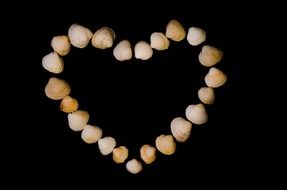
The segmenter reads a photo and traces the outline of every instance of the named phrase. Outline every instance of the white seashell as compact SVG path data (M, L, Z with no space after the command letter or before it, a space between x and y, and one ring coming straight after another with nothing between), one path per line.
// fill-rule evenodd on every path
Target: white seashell
M71 45L69 39L69 37L64 35L60 36L57 36L53 37L52 42L51 40L51 45L54 51L58 53L59 55L64 56L68 54L70 50Z
M78 106L78 101L75 99L69 96L65 96L67 97L64 97L62 101L61 100L60 108L63 112L67 113L71 113L77 110L79 105Z
M101 139L103 131L99 127L88 125L86 125L83 130L81 134L81 136L82 140L88 144L92 144L97 142Z
M115 48L113 52L114 57L119 61L123 61L130 60L132 57L132 53L133 55L130 42L126 40L124 40L120 42Z
M186 36L186 32L182 25L176 20L172 20L168 23L166 31L166 37L172 39L174 41L178 42L183 40Z
M43 56L42 62L42 66L48 71L52 73L58 74L62 72L64 68L64 64L62 58L60 57L59 56L56 52L53 52L49 54L44 57Z
M73 24L69 29L68 34L70 41L72 45L78 48L85 48L89 43L93 35L93 33L87 28L77 24Z
M100 139L98 143L99 149L101 153L101 154L106 155L110 154L110 152L111 154L116 145L116 142L114 138L110 137L106 137L101 139Z
M121 146L119 147L114 149L113 152L113 159L115 162L115 163L119 164L124 163L127 158L128 158L128 154L129 152L127 148L123 146Z
M211 46L206 45L204 46L203 47L201 53L199 55L199 60L202 65L208 67L214 66L215 65L221 61L223 57L223 52L216 48Z
M215 96L213 88L206 87L202 87L198 92L198 96L201 101L205 104L213 104L215 100Z
M176 144L172 136L173 135L162 135L158 137L157 136L156 142L156 146L158 150L162 153L166 155L171 155L175 153L176 149Z
M137 43L135 47L135 56L137 59L146 60L150 59L152 57L153 53L153 51L151 47L148 43L144 41L141 41Z
M151 35L151 46L153 49L160 50L160 51L165 50L169 48L170 43L166 36L162 33L160 33L156 32Z
M98 30L97 30L93 36L92 41L92 45L97 48L101 49L105 49L110 48L112 47L116 36L115 35L114 31L110 28L108 27L104 27Z
M207 75L206 74L205 81L207 85L208 86L212 88L217 88L224 85L226 83L227 79L226 75L220 70L216 68L213 67L213 69L212 67Z
M149 145L144 145L140 150L141 157L143 161L147 164L150 164L154 162L156 158L156 148L153 147Z
M83 111L77 110L79 111L76 111L72 113L68 114L68 119L69 127L74 131L82 131L87 124L89 120L89 116L88 112L84 111Z
M190 136L192 128L192 123L184 119L185 118L177 117L179 118L175 118L171 123L171 130L172 134L174 137L178 142L186 142Z
M208 115L203 104L198 104L196 105L192 105L188 106L188 108L186 110L186 116L188 120L195 124L200 125L206 123L208 119Z
M71 90L69 85L66 81L53 77L48 81L48 82L45 88L45 93L47 97L53 100L60 100L69 95L69 94Z
M206 39L206 33L203 29L195 27L191 27L189 30L187 37L187 39L190 45L195 46L199 45L205 41Z
M143 168L141 162L140 162L135 159L128 161L126 165L126 169L131 173L133 174L137 174L142 171Z

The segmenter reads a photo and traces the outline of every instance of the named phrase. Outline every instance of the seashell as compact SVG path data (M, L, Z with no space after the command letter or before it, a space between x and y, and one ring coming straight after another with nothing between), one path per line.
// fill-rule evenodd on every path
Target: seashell
M72 45L78 48L85 48L89 43L93 35L93 33L87 28L77 24L73 24L69 29L68 34L70 41Z
M69 127L74 131L80 131L84 129L84 128L87 124L89 120L89 116L88 112L84 111L83 111L77 110L79 111L76 111L72 113L68 114L68 119Z
M128 152L129 152L127 148L123 146L121 146L119 147L114 149L113 152L113 161L114 159L115 163L120 164L125 162L125 161L128 157Z
M64 35L60 36L57 36L53 37L52 42L51 40L51 45L54 51L58 53L59 55L64 56L68 54L70 50L71 45L69 39L69 37Z
M93 36L92 41L92 45L97 48L101 49L105 49L110 48L112 47L116 36L115 37L115 33L111 28L107 27L104 27L98 30L97 30Z
M60 100L67 96L70 92L71 90L69 85L66 81L53 77L48 81L48 82L45 88L45 92L46 96L53 100Z
M149 145L144 145L140 150L141 157L143 161L147 164L150 164L155 161L156 157L156 148L153 147Z
M213 104L215 100L215 96L213 88L206 87L202 87L198 92L198 96L201 101L205 104Z
M209 67L213 66L221 61L223 57L223 52L216 48L211 46L206 45L204 46L203 47L201 53L199 55L199 59L200 63L204 66Z
M192 123L184 119L185 118L177 117L179 118L175 118L171 123L171 130L172 134L174 137L178 142L186 142L190 136L192 128Z
M92 144L95 143L101 139L103 131L99 127L88 125L86 125L83 130L81 134L81 137L84 142L88 144Z
M64 68L64 63L61 57L59 57L59 55L55 52L53 52L43 57L42 61L42 65L44 68L45 69L50 72L56 74L58 74L62 72Z
M61 100L60 108L63 112L67 113L71 113L77 110L79 105L78 106L78 101L75 99L69 96L65 96L67 97L64 97L62 101Z
M171 155L175 153L176 148L176 144L172 136L173 135L162 135L158 137L157 136L156 142L156 146L158 150L162 153L166 155Z
M224 85L225 84L227 80L227 76L220 70L214 67L213 68L212 67L207 75L206 74L205 81L207 85L208 86L212 88L217 88Z
M196 105L192 105L188 106L188 108L186 110L186 116L188 120L195 124L200 125L206 123L208 119L208 115L203 104L198 104Z
M206 39L206 33L203 29L195 27L191 27L189 30L187 37L187 39L190 45L195 46L199 45L205 41Z
M128 161L126 165L126 169L131 173L133 174L137 174L142 171L143 168L141 162L135 159Z
M153 53L153 51L151 47L148 43L144 41L141 41L137 43L135 47L135 56L137 59L146 60L150 59L152 57Z
M169 48L170 43L166 36L162 33L156 33L158 32L151 34L151 46L152 48L160 51L165 50Z
M126 40L124 40L120 42L115 48L113 52L114 57L119 61L124 61L129 60L131 59L133 54L132 51L130 42Z
M174 41L178 42L183 40L186 36L186 32L182 25L176 20L172 20L168 23L166 31L166 37L172 39Z
M116 145L116 142L114 138L110 137L106 137L101 139L100 139L98 143L99 149L101 153L101 154L106 155L110 154L112 152Z

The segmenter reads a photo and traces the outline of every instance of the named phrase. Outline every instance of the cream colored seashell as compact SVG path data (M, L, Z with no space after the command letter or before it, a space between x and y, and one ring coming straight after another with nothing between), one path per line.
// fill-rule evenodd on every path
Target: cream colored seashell
M166 31L166 37L173 40L174 41L178 42L183 40L186 36L186 32L182 25L176 20L172 20L168 23Z
M87 28L77 24L73 24L69 29L68 34L70 41L72 45L78 48L85 48L89 43L93 35L93 33Z
M110 154L110 152L111 154L116 145L116 142L114 138L110 137L106 137L101 139L100 139L98 143L99 149L101 153L101 154L106 155Z
M224 85L225 84L227 80L227 76L220 70L216 68L213 67L213 69L212 67L207 75L206 74L205 81L207 85L208 86L212 88L217 88Z
M69 85L66 81L53 77L48 81L48 82L45 88L45 93L47 97L53 100L60 100L67 96L70 92L71 90Z
M52 42L51 40L51 45L54 51L58 53L59 55L64 56L68 54L70 50L71 45L69 39L69 37L64 35L60 36L57 36L53 37Z
M200 125L206 123L208 119L208 115L203 104L199 104L195 105L191 105L187 107L186 112L186 116L188 120L195 124Z
M92 45L97 48L101 49L105 49L110 48L112 47L116 36L115 35L114 31L110 28L108 27L104 27L95 32L92 39Z
M204 45L201 52L199 55L199 60L202 65L208 67L214 66L215 65L221 61L223 57L223 52L216 48L208 45Z
M77 110L79 111L76 111L72 113L68 114L68 119L69 127L74 131L82 131L87 124L89 120L89 116L88 112L84 111L83 111Z
M48 71L52 73L58 74L62 72L64 68L64 63L61 57L59 57L59 55L55 52L53 52L43 57L42 62L42 66Z
M166 155L171 155L175 153L176 149L176 144L174 140L172 135L162 135L158 137L157 136L156 142L156 146L158 150L162 153Z
M151 46L153 49L160 50L160 51L165 50L169 48L170 43L166 36L162 33L161 33L156 32L151 35Z
M115 162L115 163L119 164L124 163L127 158L128 158L128 154L129 152L127 148L123 146L121 146L119 147L114 149L113 152L113 159Z
M184 119L185 118L177 117L179 118L175 118L171 123L171 130L172 134L177 141L180 142L186 142L190 136L191 134L192 127L192 123Z
M146 164L150 164L154 162L156 158L156 148L153 147L149 145L144 145L140 150L140 154L142 159Z
M201 101L205 104L213 104L215 100L215 96L214 91L212 88L206 87L202 87L198 92L198 96Z
M146 60L150 59L152 57L153 53L153 51L151 47L148 43L144 41L141 41L137 43L135 47L135 56L137 59Z
M126 169L131 173L133 174L137 174L142 171L143 168L141 162L135 159L131 159L133 160L128 161L126 165Z
M199 45L205 41L206 39L206 33L203 29L195 27L191 27L189 30L187 37L187 39L190 45L195 46Z
M131 59L133 54L132 51L131 45L129 41L125 40L124 40L120 42L115 48L113 52L114 57L119 61L124 61L129 60Z
M99 127L88 125L86 125L83 130L81 134L81 137L84 142L88 144L92 144L97 142L101 139L103 131Z
M71 113L77 110L79 105L78 106L78 101L75 99L69 96L65 96L67 97L64 97L62 101L61 100L60 108L63 112L67 113Z

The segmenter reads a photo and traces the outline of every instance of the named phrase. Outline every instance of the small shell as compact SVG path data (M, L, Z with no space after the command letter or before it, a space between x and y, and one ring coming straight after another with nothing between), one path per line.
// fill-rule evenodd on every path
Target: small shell
M186 142L190 136L192 128L192 123L184 119L185 118L177 117L179 118L175 118L171 123L171 131L175 139L179 142Z
M71 45L69 39L69 37L64 35L62 36L56 36L52 39L51 44L52 47L54 51L58 53L59 55L64 56L68 54L70 50Z
M110 137L106 137L101 139L100 139L98 143L99 149L101 153L101 154L106 155L110 154L110 152L111 154L116 145L116 142L114 138Z
M183 40L186 36L186 32L182 25L176 20L172 20L168 23L166 31L166 37L172 39L174 41L178 42Z
M142 171L143 168L141 162L137 161L139 160L134 159L129 161L128 161L126 165L126 169L131 173L133 174L137 174Z
M156 33L158 32L151 34L151 46L152 48L160 51L165 50L169 48L170 43L166 36L162 33Z
M67 96L70 92L71 90L69 84L65 81L57 78L51 77L45 88L45 92L46 96L53 100L60 100Z
M176 148L176 144L172 136L173 135L162 135L158 137L157 136L156 142L156 146L158 150L162 153L166 155L171 155L175 153Z
M69 37L72 45L78 48L85 48L89 43L93 35L93 33L87 28L77 24L73 24L69 29L68 34Z
M62 58L60 57L59 56L56 52L53 52L49 54L44 57L43 56L42 62L42 66L48 71L55 74L58 74L62 72L64 68L64 64Z
M71 113L77 110L79 105L78 106L78 101L75 99L69 96L65 96L67 97L64 97L62 101L61 100L60 108L63 112L67 113Z
M196 105L192 105L188 106L188 108L186 110L186 116L188 120L195 124L200 125L206 123L208 119L208 115L203 104L198 104Z
M130 60L132 57L133 53L132 51L130 42L126 40L124 40L120 42L115 48L113 52L114 57L119 61L123 61Z
M205 41L206 39L206 33L203 29L195 27L191 27L189 30L187 37L187 39L190 45L195 46L199 45Z
M143 161L147 164L150 164L154 162L156 158L156 148L153 147L149 145L144 145L140 150L141 157Z
M151 47L148 43L144 41L141 41L137 43L135 47L135 56L137 59L146 60L150 59L152 57L153 53L153 51Z
M128 152L129 152L127 148L123 146L121 146L119 147L114 149L113 152L113 161L114 159L115 163L120 164L125 162L125 161L128 157Z
M215 99L215 96L213 88L206 87L202 87L198 92L198 96L201 101L205 104L209 105L214 103Z
M208 67L214 66L215 65L221 61L223 57L223 52L216 48L211 46L206 45L204 46L203 47L201 53L199 55L199 60L202 65Z
M226 83L227 79L226 75L220 70L216 68L212 67L207 75L206 74L205 81L207 85L208 86L212 88L217 88L224 85Z
M114 31L110 28L108 27L104 27L98 30L97 30L93 36L92 41L92 45L97 48L101 49L105 49L110 48L112 47L116 36L115 35Z
M76 111L72 113L68 114L68 119L69 127L74 131L82 131L87 124L89 120L89 116L88 112L84 111L78 111L80 110Z
M88 144L92 144L95 143L101 139L103 131L99 127L88 125L86 125L83 130L81 134L81 136L82 140Z

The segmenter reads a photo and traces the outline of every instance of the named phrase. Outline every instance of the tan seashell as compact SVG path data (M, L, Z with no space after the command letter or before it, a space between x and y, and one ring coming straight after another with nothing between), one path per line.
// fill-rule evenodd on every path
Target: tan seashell
M152 48L160 51L165 50L169 48L170 43L166 36L162 33L161 33L156 32L151 35L151 46Z
M115 37L115 33L111 28L107 27L104 27L98 30L97 30L93 36L92 41L92 45L97 48L101 49L105 49L110 48L112 47L116 36Z
M142 171L143 168L141 162L137 161L139 160L133 159L129 161L128 161L126 165L126 169L131 173L133 174L137 174Z
M177 141L180 142L186 142L189 138L191 134L192 127L192 123L184 119L185 118L177 117L179 118L175 118L171 123L171 130L172 134Z
M176 144L172 136L173 135L162 135L158 137L157 136L156 142L156 146L158 150L162 153L166 155L171 155L175 153L176 149Z
M58 53L59 55L64 56L68 54L70 50L71 45L69 39L69 37L64 35L60 36L57 36L53 37L52 42L51 40L51 45L54 51Z
M143 161L147 164L150 164L154 162L156 158L156 148L153 147L149 145L144 145L140 150L141 157Z
M119 147L114 149L113 152L113 159L115 162L115 163L119 164L124 163L127 158L128 158L128 154L129 152L127 148L123 146L121 146Z
M226 83L227 79L227 76L220 70L214 67L213 68L212 67L207 75L206 74L205 81L207 85L208 86L212 88L217 88L222 86Z
M166 37L173 40L174 41L178 42L183 40L186 36L186 32L182 25L176 20L172 20L168 23L166 31Z
M100 139L98 143L99 149L102 155L107 155L111 153L112 153L112 152L116 145L116 142L114 138L110 137L106 137L101 139Z
M198 96L201 101L205 104L210 105L208 104L213 104L215 100L215 96L214 91L212 88L206 87L202 87L198 92Z
M201 52L199 55L199 60L202 65L208 67L214 66L215 65L221 61L223 57L223 52L216 48L208 45L204 45Z
M85 48L89 43L93 35L93 33L87 28L77 24L73 24L69 29L68 34L71 43L74 47L81 48Z
M55 52L53 52L43 57L42 61L42 65L44 68L45 69L50 72L56 74L58 74L62 72L64 68L64 63L61 57L59 57L59 55Z
M195 124L200 125L206 123L208 119L208 115L203 104L199 104L195 105L191 105L187 107L186 112L186 116L188 120Z
M75 99L69 96L65 96L67 97L64 97L62 101L61 100L60 108L63 112L67 113L71 113L77 110L79 105L78 106L78 101Z
M135 56L137 59L146 60L150 59L152 57L153 53L153 51L151 47L148 43L144 41L141 41L137 43L135 47Z
M92 144L97 142L101 139L103 131L99 127L88 125L86 125L83 130L81 134L81 137L84 142L88 144Z
M205 41L206 39L206 33L203 29L195 27L191 27L189 30L187 37L187 39L190 45L195 46L199 45Z
M129 60L131 59L133 54L130 42L126 40L124 40L120 42L115 48L113 52L114 57L119 61L124 61Z
M48 82L45 88L45 92L46 96L53 100L60 100L67 96L70 92L71 90L69 85L66 81L53 77L48 81Z
M77 110L79 111L76 111L72 113L68 114L68 119L69 127L74 131L82 131L87 124L89 120L89 116L88 112L84 111L83 111Z

